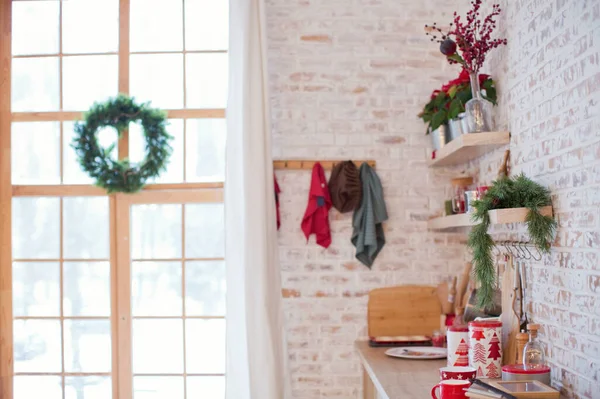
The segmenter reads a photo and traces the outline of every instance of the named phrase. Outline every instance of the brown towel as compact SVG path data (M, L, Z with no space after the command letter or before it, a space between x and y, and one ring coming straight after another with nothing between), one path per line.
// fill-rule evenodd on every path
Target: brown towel
M345 161L334 165L328 185L333 207L342 213L350 212L355 210L360 205L362 196L362 186L358 169L353 161Z

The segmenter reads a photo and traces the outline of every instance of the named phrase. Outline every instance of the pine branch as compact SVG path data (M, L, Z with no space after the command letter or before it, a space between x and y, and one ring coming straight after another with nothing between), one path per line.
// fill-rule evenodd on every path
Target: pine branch
M551 205L551 195L549 190L521 174L513 178L504 177L494 181L484 196L479 200L474 202L475 211L471 219L480 223L471 230L467 244L473 252L473 258L474 274L476 279L480 284L478 291L478 298L479 306L485 308L492 305L496 277L492 252L494 242L488 231L490 224L489 211L495 209L525 207L529 209L526 221L531 241L541 252L549 252L551 243L556 232L557 224L552 217L540 215L540 208Z

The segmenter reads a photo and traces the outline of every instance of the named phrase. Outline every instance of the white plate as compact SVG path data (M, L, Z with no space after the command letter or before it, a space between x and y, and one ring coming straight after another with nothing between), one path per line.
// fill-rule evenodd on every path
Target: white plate
M389 349L384 353L389 356L394 357L409 359L442 359L447 357L447 348L431 347L426 347L413 346L409 347L400 347Z

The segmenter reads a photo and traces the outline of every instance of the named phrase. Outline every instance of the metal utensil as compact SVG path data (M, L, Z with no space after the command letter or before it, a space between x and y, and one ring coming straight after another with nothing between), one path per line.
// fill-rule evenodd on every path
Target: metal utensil
M527 288L527 283L526 279L525 266L523 262L519 262L518 267L519 265L519 279L521 302L521 309L520 326L520 330L526 329L528 322L527 312L527 308L525 300L525 292Z
M513 312L518 320L522 320L522 311L523 313L522 304L522 295L520 275L520 267L518 261L516 267L513 263L512 256L509 256L507 260L507 267L509 268L509 272L514 272L513 283L513 297L512 308Z

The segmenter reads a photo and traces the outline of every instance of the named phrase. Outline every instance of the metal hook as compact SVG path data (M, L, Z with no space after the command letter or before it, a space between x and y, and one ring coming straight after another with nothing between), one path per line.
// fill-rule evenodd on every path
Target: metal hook
M517 246L517 242L513 241L512 242L512 246L515 250L517 254L516 255L517 259L523 259L523 256L519 247Z
M514 256L514 255L508 244L509 243L508 241L504 241L502 245L503 245L508 253L512 256Z
M537 261L540 261L542 259L542 255L539 249L539 248L536 247L536 250L539 256L539 258L536 257L532 254L533 259Z
M514 242L513 240L512 245L513 247L517 253L517 256L516 254L517 259L522 259L524 258L524 254L521 253L521 249L517 246L517 242Z
M497 248L497 244L494 244L493 248L494 250L493 254L495 258L500 257L498 256L502 255L502 253L498 247Z
M527 244L529 244L526 242L520 242L520 245L523 250L524 254L526 251L525 259L530 260L532 257L532 255L528 248ZM529 256L526 255L529 254Z

